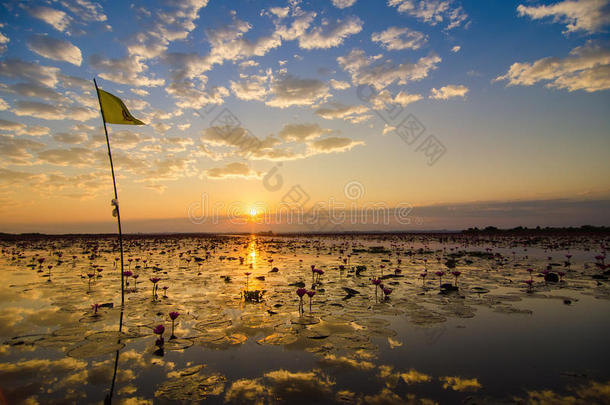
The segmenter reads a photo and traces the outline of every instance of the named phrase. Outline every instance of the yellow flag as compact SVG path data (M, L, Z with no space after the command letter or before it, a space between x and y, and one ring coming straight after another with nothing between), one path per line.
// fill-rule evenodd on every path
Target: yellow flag
M100 89L97 89L105 122L113 124L138 125L146 125L145 123L133 117L121 99L111 94Z

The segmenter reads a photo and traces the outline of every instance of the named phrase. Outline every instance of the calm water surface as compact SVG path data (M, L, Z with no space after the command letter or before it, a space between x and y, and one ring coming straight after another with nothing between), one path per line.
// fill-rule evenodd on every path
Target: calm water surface
M604 241L597 237L509 237L481 239L465 236L399 235L362 235L358 236L273 236L140 237L127 240L125 270L130 272L121 316L120 279L116 241L112 238L51 239L3 242L0 260L0 403L190 403L205 400L210 403L361 403L372 404L437 403L607 403L610 399L610 325L610 289L605 274ZM297 289L301 286L314 293L310 311L308 295L303 296L304 312L300 313ZM246 302L244 291L263 293L261 302ZM455 270L460 271L456 291L440 290L440 284L456 284ZM545 281L543 270L562 276L562 282ZM388 297L371 283L371 278L380 278ZM153 330L159 325L165 326L162 345ZM170 312L178 312L172 339ZM314 281L312 266L324 272ZM152 278L160 278L154 294Z

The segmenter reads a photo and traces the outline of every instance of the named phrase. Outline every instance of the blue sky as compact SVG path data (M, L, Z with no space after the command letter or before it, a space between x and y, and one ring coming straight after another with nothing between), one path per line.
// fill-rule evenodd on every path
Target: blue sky
M481 226L485 221L517 226L523 224L508 210L504 216L443 218L441 207L487 204L518 207L525 201L536 201L536 214L528 217L528 224L558 225L588 223L608 224L610 126L610 49L608 41L610 2L605 0L551 1L459 1L444 0L223 2L219 1L99 2L64 0L41 2L8 2L0 6L0 189L0 215L7 231L60 230L69 223L72 230L100 231L112 223L107 206L112 192L98 106L91 79L96 76L101 87L122 98L135 116L149 124L145 127L111 126L123 216L139 222L130 231L164 230L141 224L188 217L188 207L206 194L224 216L236 205L238 214L277 209L292 186L300 185L309 198L307 203L335 201L354 203L345 190L355 182L362 191L356 205L379 204L390 210L402 205L412 206L413 222L391 225L403 229ZM411 145L399 137L400 121L411 113L426 130ZM271 191L263 181L275 166L285 186ZM432 135L440 145L442 155L426 156L422 148ZM375 96L368 101L358 97L358 87L374 89ZM400 119L387 119L389 111L401 111ZM226 127L226 114L238 120ZM569 201L570 219L566 220L565 201Z

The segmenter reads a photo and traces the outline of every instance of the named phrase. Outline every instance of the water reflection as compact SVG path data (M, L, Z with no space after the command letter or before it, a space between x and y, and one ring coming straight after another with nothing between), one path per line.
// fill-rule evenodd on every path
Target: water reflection
M604 350L608 334L601 320L608 312L609 287L595 264L599 240L529 241L527 255L512 246L523 242L509 238L483 242L469 239L443 240L423 235L416 240L394 235L346 237L196 237L134 238L126 243L131 270L144 284L127 292L124 312L102 306L116 301L120 275L114 259L112 242L101 238L62 242L61 246L42 241L21 248L20 255L2 254L0 266L8 282L0 284L1 385L8 381L4 394L12 402L40 399L40 392L50 392L50 401L92 402L87 393L74 393L78 384L104 385L105 402L198 401L265 403L283 402L390 403L425 403L428 396L443 402L458 402L473 394L492 393L500 378L488 370L480 348L495 345L489 352L500 360L507 347L538 365L541 375L555 375L559 366L596 371L603 379L608 375L598 353ZM506 368L515 378L510 387L547 386L560 398L566 395L552 378L540 382L519 364ZM306 316L299 316L297 288L311 285L311 265L325 272L316 285L311 314L306 300ZM154 327L163 323L170 334L170 312L180 312L173 338L165 341L163 358L154 356ZM58 249L75 258L64 264L53 262L53 283L49 283L34 259L42 254L50 256ZM568 243L573 254L569 268L548 259L548 242L561 243L561 256ZM546 354L567 347L566 338L588 338L587 344L569 346L575 356L561 355L562 364L550 364ZM167 296L152 300L148 280L159 276L161 286L170 286ZM376 300L371 278L378 278L392 293L388 300ZM459 281L434 275L445 270L449 256L460 271ZM268 290L261 302L244 302L243 290ZM519 345L515 340L563 330L551 339ZM542 270L565 271L561 281L548 281ZM56 389L47 389L56 378L62 380ZM532 391L532 399L543 398L543 391ZM521 280L534 280L531 292ZM441 288L448 280L456 289ZM97 317L90 306L99 304ZM603 385L589 390L602 393ZM88 277L93 268L99 277ZM441 358L444 368L435 368Z
M118 368L119 361L119 357L121 349L120 348L116 351L114 363L113 374L109 391L104 399L104 404L110 405L112 402ZM121 308L119 322L117 344L121 344L122 333L123 325L123 319L124 313L123 308Z

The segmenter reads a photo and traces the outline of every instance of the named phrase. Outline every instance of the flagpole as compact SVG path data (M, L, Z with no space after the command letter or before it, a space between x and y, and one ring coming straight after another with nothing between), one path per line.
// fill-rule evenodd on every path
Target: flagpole
M115 207L117 215L118 230L120 249L121 273L121 307L125 306L124 305L124 261L123 248L122 233L119 207L116 182L114 170L112 157L107 129L106 122L103 109L98 87L95 78L93 80L95 86L101 113L107 144L108 153L112 175L113 184L115 201L116 201Z

